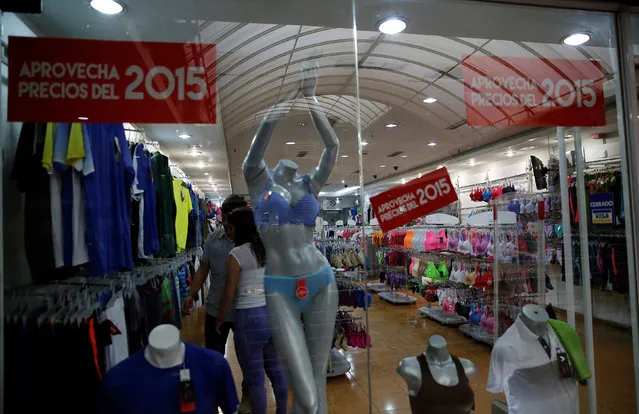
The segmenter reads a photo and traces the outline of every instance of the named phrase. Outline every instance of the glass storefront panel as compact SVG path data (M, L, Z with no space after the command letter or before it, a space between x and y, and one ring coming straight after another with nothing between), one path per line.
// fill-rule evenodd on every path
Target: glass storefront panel
M197 412L422 413L439 404L448 411L503 412L506 401L521 412L635 412L628 257L635 257L626 235L627 175L622 165L625 147L616 93L620 88L614 14L455 1L251 2L142 2L50 0L39 14L3 13L2 61L3 217L2 412L74 411L84 413ZM597 380L561 379L558 361L566 348L564 374L582 375L590 361ZM553 328L544 321L548 314L569 324ZM68 386L74 384L75 406L69 407ZM582 345L562 345L574 332ZM576 32L590 38L581 45L579 37L563 41Z
M404 409L421 405L437 383L447 385L456 370L450 355L460 358L474 394L477 413L504 412L505 401L513 412L635 412L635 397L628 255L633 252L631 239L626 237L623 182L629 178L622 168L624 125L619 123L615 92L620 85L615 40L614 15L463 2L376 1L356 4L358 37L363 44L367 59L358 62L359 98L390 106L375 124L362 126L365 199L377 213L372 225L379 232L369 250L381 257L377 273L369 275L371 285L385 281L394 299L369 309L374 346L371 351L372 396L377 410ZM562 335L560 327L544 323L548 317L568 323L580 337L585 360L592 361L592 378L580 385L573 379L563 380L553 361L563 347L551 346L549 360L537 337ZM441 209L427 207L443 194L434 187L429 198L430 175L445 168L460 200ZM457 392L459 408L466 404L464 386L439 393L442 400ZM398 306L401 297L417 301L412 310ZM429 369L418 364L425 354ZM416 219L413 209L428 215Z

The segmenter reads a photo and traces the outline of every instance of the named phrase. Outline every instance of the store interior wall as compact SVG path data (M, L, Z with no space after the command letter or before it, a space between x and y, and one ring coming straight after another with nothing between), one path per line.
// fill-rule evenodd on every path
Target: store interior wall
M1 129L1 134L3 155L2 159L3 177L3 211L4 241L3 245L4 253L4 287L12 287L31 284L32 280L24 249L24 223L27 218L24 214L24 195L17 190L16 183L10 178L16 149L22 124L14 122L10 123L6 122ZM9 36L27 36L32 37L36 35L13 13L3 13L2 18L2 42L7 43ZM7 65L2 61L1 66L2 81L1 90L3 120L7 120Z

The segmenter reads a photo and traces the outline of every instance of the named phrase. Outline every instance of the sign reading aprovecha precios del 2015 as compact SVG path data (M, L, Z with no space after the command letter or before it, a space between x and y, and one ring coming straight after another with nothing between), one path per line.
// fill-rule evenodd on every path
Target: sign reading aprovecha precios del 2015
M466 56L462 61L465 90L464 96L467 114L467 124L472 126L605 126L605 111L603 85L604 77L600 62L595 60L576 60L515 57L479 56Z
M8 120L26 122L76 122L80 120L108 123L130 122L147 123L193 123L216 124L216 52L214 44L116 41L30 37L10 37L8 48L9 73Z
M372 197L370 201L382 231L386 232L446 206L458 200L457 195L445 166L421 177Z

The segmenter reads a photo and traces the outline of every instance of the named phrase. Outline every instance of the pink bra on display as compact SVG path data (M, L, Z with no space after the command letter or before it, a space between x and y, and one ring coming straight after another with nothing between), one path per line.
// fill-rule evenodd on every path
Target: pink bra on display
M437 250L439 245L437 238L432 230L428 230L430 231L427 231L426 236L424 247L426 251L430 251Z
M445 250L447 245L447 239L446 230L440 230L437 235L436 239L437 245L437 250Z
M448 250L453 250L453 251L457 250L459 242L458 234L451 232L448 237Z
M487 253L489 240L488 241L488 236L483 234L478 234L477 236L478 240L474 247L475 254L478 256L483 256Z
M413 270L415 265L415 260L417 259L413 257L412 259L411 257L411 263L409 267L409 273L412 274L413 274Z
M486 331L491 332L495 331L494 330L494 315L490 314L489 315L488 307L486 306L480 319L480 327Z
M449 296L447 297L446 297L442 303L442 308L445 312L450 313L455 313L455 301Z

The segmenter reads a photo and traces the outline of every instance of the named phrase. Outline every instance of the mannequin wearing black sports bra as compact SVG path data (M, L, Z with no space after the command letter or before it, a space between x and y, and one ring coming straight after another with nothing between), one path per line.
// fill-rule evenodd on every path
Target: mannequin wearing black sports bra
M459 359L448 353L445 339L437 334L429 338L429 343L425 353L415 357L402 358L396 370L404 379L408 385L411 410L414 414L469 414L474 407L474 394L469 384L469 380L478 372L474 363L466 359Z
M317 66L306 66L302 70L301 79L290 92L283 94L269 111L259 127L243 165L243 171L254 209L255 220L266 251L266 264L264 284L271 328L276 348L293 392L293 412L302 414L327 414L326 373L331 346L338 301L337 291L332 270L326 258L314 245L313 232L319 205L316 196L327 181L336 162L339 146L338 138L325 115L320 109L315 94L317 82ZM281 160L271 172L265 164L264 155L277 124L282 117L278 104L295 100L301 94L308 105L315 126L325 145L319 165L307 175L297 175L298 165L288 160Z

